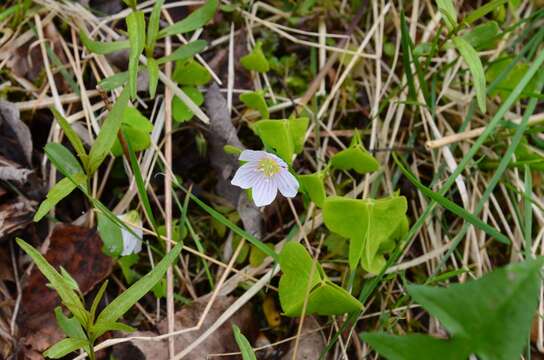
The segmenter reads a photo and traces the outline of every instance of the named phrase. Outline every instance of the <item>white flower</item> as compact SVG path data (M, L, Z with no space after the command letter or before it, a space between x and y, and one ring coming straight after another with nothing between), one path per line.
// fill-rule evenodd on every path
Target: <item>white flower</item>
M138 253L141 251L142 247L143 230L142 229L142 222L137 211L133 210L121 215L118 215L118 218L126 224L133 232L133 233L138 236L134 236L131 232L127 231L124 227L121 227L121 231L123 243L123 249L120 256L125 256ZM137 226L131 226L131 224L135 225Z
M264 151L244 150L240 155L239 160L247 162L238 169L231 183L244 189L252 188L252 196L256 206L263 206L268 205L275 199L278 189L284 197L295 197L298 191L299 185L297 180L288 170L287 164L281 159L275 155Z

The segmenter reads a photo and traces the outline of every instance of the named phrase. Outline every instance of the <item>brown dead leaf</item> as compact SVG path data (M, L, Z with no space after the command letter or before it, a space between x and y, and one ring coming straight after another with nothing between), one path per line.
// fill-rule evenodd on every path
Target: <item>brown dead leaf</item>
M53 231L50 241L50 245L45 257L56 269L62 266L68 271L77 282L83 294L87 293L110 274L112 269L112 259L101 252L102 242L95 230L77 226L65 225L59 225ZM53 311L55 307L59 305L60 301L55 291L46 286L47 281L35 266L24 284L20 315L18 321L20 328L20 335L25 338L23 343L33 350L41 352L62 338L63 334L57 326Z
M251 306L246 304L215 332L197 347L187 356L183 358L187 360L196 360L206 359L208 355L239 351L232 330L232 324L236 324L250 340L256 332L255 325L252 317ZM168 360L168 341L137 341L115 346L113 354L117 359L152 360ZM217 297L200 329L175 336L175 352L179 353L192 343L222 315L235 300L235 297ZM198 300L193 303L184 307L175 314L175 330L190 328L197 324L209 300ZM168 327L166 319L159 323L158 328L161 334L167 333ZM124 336L156 336L157 334L150 332L138 332L130 334L124 334ZM232 356L224 359L232 359L237 358Z
M319 359L321 351L325 348L326 343L321 331L317 330L321 327L315 317L307 317L304 321L296 355L296 359L305 360L310 360ZM292 360L295 344L294 339L291 343L291 348L280 360Z
M0 206L0 241L8 235L10 235L21 229L25 228L32 223L32 218L37 204L34 202L20 196L12 200L4 202Z
M32 148L33 150L31 134L29 129L25 123L20 118L20 113L16 106L12 103L4 101L0 101L0 152L2 153L11 160L20 163L25 163L31 166ZM21 151L23 156L17 153L14 149Z

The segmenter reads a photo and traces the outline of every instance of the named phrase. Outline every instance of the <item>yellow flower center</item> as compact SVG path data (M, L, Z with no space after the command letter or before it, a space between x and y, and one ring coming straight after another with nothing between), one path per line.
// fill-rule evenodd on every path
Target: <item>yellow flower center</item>
M272 159L266 157L259 160L258 167L258 169L264 173L266 177L271 177L279 172L280 172L281 169L277 162Z

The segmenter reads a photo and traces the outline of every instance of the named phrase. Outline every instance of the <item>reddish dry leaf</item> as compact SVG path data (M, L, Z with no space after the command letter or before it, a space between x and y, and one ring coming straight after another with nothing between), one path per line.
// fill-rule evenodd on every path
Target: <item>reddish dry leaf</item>
M17 231L26 227L32 223L32 217L34 213L37 203L21 197L17 197L17 198L6 202L0 205L0 241L5 237L14 233Z
M95 230L77 226L67 225L60 225L55 228L51 236L50 245L45 257L55 268L64 267L78 283L83 295L90 291L110 274L112 269L112 261L110 257L104 255L101 250L102 242ZM60 304L60 300L54 291L46 286L47 281L35 266L30 275L24 283L21 311L18 321L20 328L20 335L25 338L24 344L37 351L43 351L63 337L62 332L57 327L53 311L55 307Z

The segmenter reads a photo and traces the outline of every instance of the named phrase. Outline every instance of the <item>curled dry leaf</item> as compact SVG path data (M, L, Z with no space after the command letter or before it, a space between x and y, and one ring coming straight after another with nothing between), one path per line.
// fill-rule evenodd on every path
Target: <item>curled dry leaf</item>
M12 200L5 202L0 205L0 242L9 235L13 234L17 231L26 227L32 223L32 219L37 203L20 196Z
M185 360L196 360L206 359L209 355L239 351L232 330L232 324L236 324L241 329L242 333L251 340L256 331L253 327L255 323L252 319L251 305L246 304L216 331L191 352L188 356L184 357ZM156 360L168 360L168 345L167 340L161 341L145 341L137 340L115 346L113 354L117 359ZM179 353L191 344L211 326L229 307L235 301L236 297L218 297L208 313L200 329L175 336L175 352ZM175 314L175 330L191 328L195 326L202 315L208 300L198 300L184 307ZM165 319L157 325L161 335L168 332L167 320ZM137 332L129 334L123 334L123 336L157 336L158 334L151 332Z
M109 275L112 269L112 259L102 253L102 242L95 230L77 226L61 225L54 228L50 241L50 246L44 258L57 269L61 266L67 270L77 282L82 293L86 294ZM18 320L21 335L24 339L23 343L32 350L41 352L62 338L63 334L57 326L54 314L54 308L60 304L60 300L54 290L46 286L47 281L35 266L24 283L21 310Z
M31 134L29 129L25 123L21 121L19 111L16 106L12 103L4 101L0 101L0 144L1 142L0 150L4 155L12 160L16 161L24 159L27 165L31 165L32 148L33 149ZM14 153L14 149L21 149L23 157L21 157L20 154Z
M241 191L241 189L231 184L230 180L240 165L237 156L231 154L227 154L224 150L225 145L233 146L243 150L245 148L238 138L237 132L232 123L227 107L226 101L219 91L219 87L214 83L208 89L205 99L205 103L210 118L210 122L208 135L209 149L209 158L212 166L217 174L219 175L216 187L218 194L227 200L234 206L236 206L245 229L259 239L262 235L262 216L253 203L248 200L246 194Z

